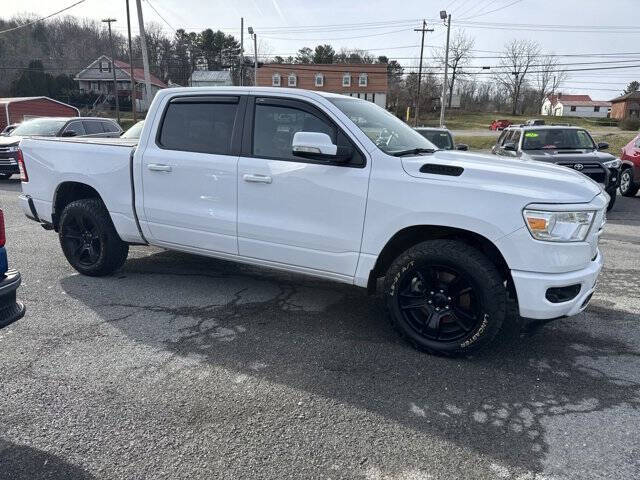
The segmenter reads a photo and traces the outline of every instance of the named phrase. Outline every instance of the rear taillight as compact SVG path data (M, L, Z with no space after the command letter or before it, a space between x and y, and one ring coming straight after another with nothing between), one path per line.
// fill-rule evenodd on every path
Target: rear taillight
M24 162L24 158L21 149L18 149L17 153L17 157L18 165L20 173L20 178L22 182L28 182L29 180L27 171Z
M6 242L5 229L4 222L4 218L2 210L0 210L0 247L4 246Z

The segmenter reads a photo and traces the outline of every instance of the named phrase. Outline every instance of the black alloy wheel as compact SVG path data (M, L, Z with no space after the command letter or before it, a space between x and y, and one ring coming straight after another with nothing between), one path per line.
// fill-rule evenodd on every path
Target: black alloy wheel
M72 215L66 218L65 227L60 236L65 252L69 252L69 256L73 259L73 263L86 267L92 267L98 262L103 249L102 242L95 222L83 212L79 211L75 211Z
M483 318L483 310L481 301L474 289L473 282L461 272L449 266L439 265L426 265L407 272L399 286L399 292L397 297L398 305L406 323L420 335L430 340L442 342L451 342L462 340L477 328Z

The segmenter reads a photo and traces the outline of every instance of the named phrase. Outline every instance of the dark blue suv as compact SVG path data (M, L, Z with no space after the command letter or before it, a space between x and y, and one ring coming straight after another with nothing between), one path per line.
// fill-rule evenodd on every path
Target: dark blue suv
M21 302L17 301L16 295L16 291L21 282L21 276L18 271L9 269L5 245L6 240L4 224L4 216L2 210L0 210L0 328L1 328L15 321L23 316L25 311L25 307Z

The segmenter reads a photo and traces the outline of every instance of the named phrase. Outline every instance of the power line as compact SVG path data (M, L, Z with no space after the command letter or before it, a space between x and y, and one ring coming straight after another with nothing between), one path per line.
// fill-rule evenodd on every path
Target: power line
M177 33L177 30L162 16L151 2L150 0L146 0L146 2L152 9L160 19L176 33Z
M523 1L521 0L515 0L513 2L498 8L474 16L461 19L462 20L467 20L470 18L476 18L482 16L488 15L488 14L496 12L500 10L503 10Z
M30 22L11 28L0 31L0 34L2 34L17 30L34 24L52 17L70 9L84 2L86 0L80 0L75 3L62 9L52 13L44 17L39 18Z

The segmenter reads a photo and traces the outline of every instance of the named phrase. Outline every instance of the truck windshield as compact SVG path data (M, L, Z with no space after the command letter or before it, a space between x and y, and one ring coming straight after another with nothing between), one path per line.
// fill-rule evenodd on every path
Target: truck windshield
M68 119L32 119L24 122L19 126L14 129L11 133L11 136L55 136L63 126L67 123Z
M390 155L411 150L437 150L436 146L402 121L384 109L369 101L350 98L340 98L336 97L328 99L348 116L355 125L372 140L379 149Z
M451 136L448 132L444 131L434 130L420 130L419 128L418 133L420 134L432 143L436 145L439 149L444 150L449 150L453 149L453 145L452 141Z
M524 150L530 150L553 149L557 150L574 149L595 149L596 145L590 135L586 130L578 129L565 129L552 128L552 129L524 130L524 138L522 148Z

